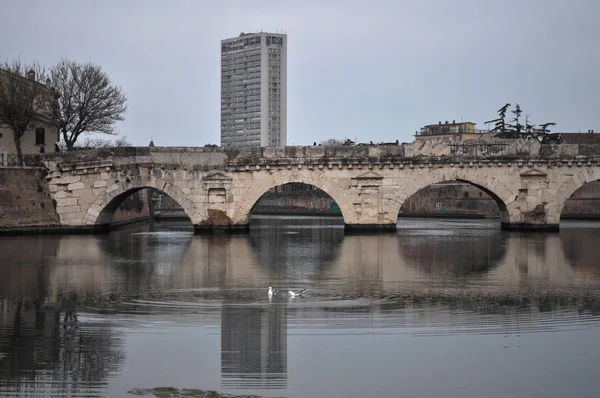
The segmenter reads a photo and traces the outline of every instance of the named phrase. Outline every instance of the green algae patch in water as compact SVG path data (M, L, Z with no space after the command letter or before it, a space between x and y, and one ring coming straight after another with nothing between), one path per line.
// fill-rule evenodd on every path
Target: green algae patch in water
M172 387L157 387L150 389L142 389L138 388L130 390L129 394L138 396L151 395L160 398L261 398L253 395L237 395L223 394L216 391L193 389L179 389Z

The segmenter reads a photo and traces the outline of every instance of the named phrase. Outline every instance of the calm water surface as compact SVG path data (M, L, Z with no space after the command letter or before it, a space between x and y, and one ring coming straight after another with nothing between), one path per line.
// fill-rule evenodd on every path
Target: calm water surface
M254 217L250 235L194 236L190 225L175 222L141 225L98 236L0 237L0 396L34 397L134 397L132 389L157 387L192 388L236 395L250 394L280 397L597 397L600 386L597 370L600 365L600 222L563 222L560 234L525 234L500 232L498 220L399 220L397 234L346 237L340 220L331 218ZM269 300L267 286L286 290L308 288L302 297L290 298L280 292Z

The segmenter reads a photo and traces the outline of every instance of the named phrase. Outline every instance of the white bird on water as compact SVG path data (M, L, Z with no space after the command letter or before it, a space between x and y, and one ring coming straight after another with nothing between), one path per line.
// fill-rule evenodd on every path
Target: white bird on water
M306 291L306 287L305 289L295 291L289 290L288 292L289 296L293 298L294 297L303 295L301 294Z
M269 286L268 292L268 296L270 300L271 299L273 295L277 293L279 291L278 289L274 290L273 290L271 286Z

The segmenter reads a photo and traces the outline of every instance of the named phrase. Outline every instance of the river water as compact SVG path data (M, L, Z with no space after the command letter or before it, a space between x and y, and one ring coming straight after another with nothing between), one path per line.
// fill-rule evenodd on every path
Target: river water
M165 222L133 226L97 236L25 236L0 238L0 397L89 397L180 396L205 396L206 389L236 396L251 394L270 397L597 397L600 390L600 250L600 222L564 222L559 234L527 234L502 232L498 220L399 219L397 234L345 236L340 218L253 217L250 235L195 236L189 223ZM286 290L307 288L303 296L290 298ZM267 294L268 285L281 290L270 299Z

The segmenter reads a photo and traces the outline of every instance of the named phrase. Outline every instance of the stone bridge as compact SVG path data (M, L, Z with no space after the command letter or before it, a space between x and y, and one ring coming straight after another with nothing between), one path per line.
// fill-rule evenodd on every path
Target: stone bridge
M126 197L137 190L150 187L163 191L179 203L190 218L197 232L228 231L247 231L253 205L270 189L279 185L294 182L310 184L326 192L336 201L342 213L347 231L394 231L401 205L407 198L429 185L446 181L468 182L481 189L495 199L500 210L502 228L547 231L558 230L560 215L565 202L575 191L586 183L600 179L600 147L593 145L543 145L535 141L508 140L460 145L421 143L394 145L365 145L334 147L201 148L197 147L131 147L75 151L60 155L49 154L45 157L46 177L62 225L68 228L90 230L103 229L109 226L113 212Z

